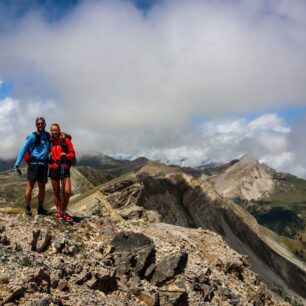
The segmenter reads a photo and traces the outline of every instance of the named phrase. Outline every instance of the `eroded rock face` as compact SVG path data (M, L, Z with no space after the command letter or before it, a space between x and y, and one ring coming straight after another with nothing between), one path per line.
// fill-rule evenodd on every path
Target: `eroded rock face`
M102 194L104 194L113 208L122 208L127 206L131 206L138 202L141 196L142 188L142 183L137 176L133 176L127 179L106 187L104 187L100 190Z

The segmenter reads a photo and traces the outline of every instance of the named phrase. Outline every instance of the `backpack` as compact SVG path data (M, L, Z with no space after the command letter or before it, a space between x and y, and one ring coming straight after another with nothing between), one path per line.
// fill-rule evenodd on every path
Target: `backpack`
M63 152L68 153L68 147L66 142L66 138L67 138L71 141L72 140L72 136L69 134L65 132L61 132L62 135L64 135L64 137L61 142L60 145L62 149ZM71 160L66 160L66 163L71 166L75 166L77 162L75 157ZM51 141L51 147L52 145L52 139Z
M35 135L35 140L34 145L31 149L30 147L30 151L26 152L23 158L24 162L28 164L33 160L32 156L31 155L32 151L34 150L36 146L40 144L41 139L41 135L36 131L35 132L31 133ZM49 132L45 132L47 135L47 140L50 141L51 141L51 136ZM26 138L28 139L30 136L30 135ZM48 162L48 160L45 161Z

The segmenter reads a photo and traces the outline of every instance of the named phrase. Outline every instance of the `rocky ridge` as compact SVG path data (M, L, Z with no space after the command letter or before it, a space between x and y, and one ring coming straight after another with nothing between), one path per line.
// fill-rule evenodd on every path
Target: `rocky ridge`
M292 295L291 289L305 298L306 270L305 264L297 258L283 246L278 243L278 237L274 233L259 225L253 217L241 207L217 193L211 185L205 181L196 179L184 173L178 169L154 162L149 162L137 172L124 175L106 183L82 199L71 203L71 207L75 212L82 211L89 213L93 212L99 216L111 216L115 218L130 220L135 220L143 218L152 222L160 221L185 227L209 229L222 235L227 243L234 249L240 253L249 255L252 269L262 276L267 283L276 290L287 292Z
M73 225L64 224L52 217L36 217L29 219L21 215L10 215L0 214L0 305L157 305L289 305L269 290L256 274L250 270L247 256L243 256L229 248L220 236L208 230L198 229L190 229L163 223L151 223L142 218L134 221L121 219L114 216L79 215L78 222Z

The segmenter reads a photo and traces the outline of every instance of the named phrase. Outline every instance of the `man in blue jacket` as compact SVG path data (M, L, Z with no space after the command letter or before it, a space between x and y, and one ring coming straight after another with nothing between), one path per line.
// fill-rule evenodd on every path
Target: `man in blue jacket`
M27 139L18 156L14 166L15 171L20 170L18 168L24 157L27 157L28 166L27 173L27 184L25 194L25 200L26 204L25 211L27 216L32 216L31 205L31 199L32 191L37 180L38 184L39 191L38 198L38 204L37 213L42 215L46 215L47 211L43 207L45 195L45 185L48 179L48 161L50 149L50 134L45 131L46 125L44 117L38 117L36 120L36 125L37 131L31 134Z

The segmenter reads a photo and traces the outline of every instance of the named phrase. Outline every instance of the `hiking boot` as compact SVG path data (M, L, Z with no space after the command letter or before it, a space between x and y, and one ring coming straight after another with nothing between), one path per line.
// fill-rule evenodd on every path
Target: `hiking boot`
M43 206L38 206L37 210L37 214L40 215L48 215L48 211L43 208Z
M31 208L27 208L26 206L25 212L26 216L31 217L32 217L32 213Z
M68 222L73 222L73 219L70 215L66 214L65 213L64 220Z
M56 216L54 217L60 220L63 220L62 214L58 212L57 213L56 212L54 216Z

